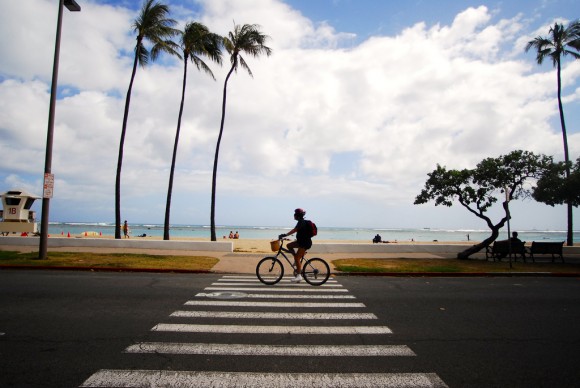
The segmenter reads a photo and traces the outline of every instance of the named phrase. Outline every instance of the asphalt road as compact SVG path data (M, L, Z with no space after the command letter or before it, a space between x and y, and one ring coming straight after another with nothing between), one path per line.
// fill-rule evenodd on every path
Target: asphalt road
M106 385L119 378L158 384L208 386L217 381L229 385L268 386L331 382L327 386L338 386L337 378L344 378L343 386L382 386L415 383L420 386L479 387L576 387L580 378L580 280L573 278L428 278L338 277L336 283L320 289L306 285L292 288L287 283L272 287L255 285L252 278L231 280L223 275L159 274L0 270L0 387L65 387ZM327 303L363 304L358 307L338 307ZM281 307L278 303L298 303L298 307ZM272 348L280 353L271 355Z

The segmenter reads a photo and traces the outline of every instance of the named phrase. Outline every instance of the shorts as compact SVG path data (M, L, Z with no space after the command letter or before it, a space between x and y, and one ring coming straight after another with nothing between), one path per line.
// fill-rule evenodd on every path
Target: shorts
M312 246L312 240L309 238L301 238L296 240L298 244L299 247L307 250L311 248Z

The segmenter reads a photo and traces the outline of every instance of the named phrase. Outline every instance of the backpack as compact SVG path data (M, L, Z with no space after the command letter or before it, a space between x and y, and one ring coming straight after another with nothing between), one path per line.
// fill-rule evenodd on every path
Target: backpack
M305 226L303 227L305 232L308 237L313 237L317 235L317 227L315 223L309 220L305 220Z

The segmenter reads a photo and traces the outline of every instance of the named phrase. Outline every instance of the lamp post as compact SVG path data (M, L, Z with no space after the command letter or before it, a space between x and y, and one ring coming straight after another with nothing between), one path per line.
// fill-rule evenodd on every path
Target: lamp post
M55 47L52 78L47 137L44 174L44 183L41 222L41 229L39 249L39 259L47 259L47 253L48 226L49 216L49 202L52 195L52 191L54 179L51 173L53 139L55 106L56 102L58 73L61 32L63 5L69 10L73 12L82 10L80 6L75 0L59 0L59 5Z
M509 208L510 197L507 185L505 188L506 205L507 225L507 234L508 248L509 264L511 270L512 268L512 242L511 237L510 222L511 216Z

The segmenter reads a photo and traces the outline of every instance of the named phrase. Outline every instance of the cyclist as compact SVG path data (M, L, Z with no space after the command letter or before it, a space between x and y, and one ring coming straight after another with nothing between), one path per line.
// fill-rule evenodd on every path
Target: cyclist
M296 240L287 244L287 248L290 250L294 257L296 266L296 277L290 280L293 282L299 282L303 280L301 273L301 260L305 254L306 250L310 249L312 245L312 241L310 236L307 232L308 225L304 219L306 212L300 208L294 210L294 218L297 222L296 226L291 231L286 234L282 234L278 237L282 238L296 233ZM298 251L294 251L296 247Z

